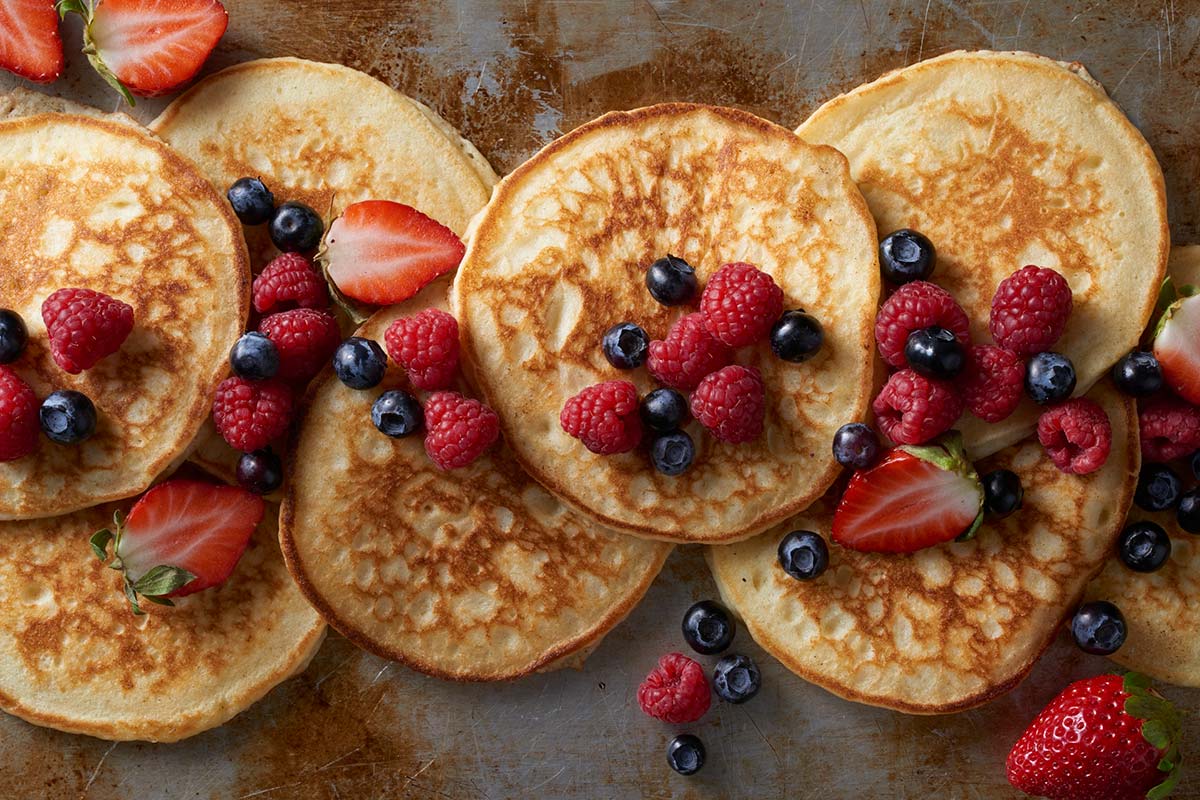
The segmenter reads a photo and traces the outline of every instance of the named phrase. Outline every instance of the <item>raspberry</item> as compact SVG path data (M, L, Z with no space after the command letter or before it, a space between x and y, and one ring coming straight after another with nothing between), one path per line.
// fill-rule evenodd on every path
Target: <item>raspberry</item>
M950 382L923 377L908 368L892 374L872 405L880 430L896 444L922 444L949 430L963 412L964 400Z
M1022 398L1025 373L1025 366L1021 359L1012 352L993 345L979 345L968 347L965 367L959 382L959 387L968 410L977 417L989 423L999 422L1012 414Z
M1178 398L1170 398L1146 404L1139 412L1139 425L1143 458L1149 461L1165 462L1183 457L1200 447L1200 409Z
M690 396L690 408L692 415L718 440L733 443L742 443L754 440L762 433L765 409L765 392L761 375L756 368L732 365L723 368L705 377Z
M693 390L705 376L731 363L733 359L733 350L711 335L705 326L702 313L697 312L680 317L670 329L665 340L650 342L647 367L652 376L663 386L683 391Z
M426 452L438 467L443 470L455 469L469 465L497 440L499 433L499 421L495 412L477 400L467 398L455 392L436 392L429 397L425 404L424 415L427 432L424 444Z
M218 431L228 444L236 450L247 452L259 450L284 434L290 424L293 402L291 390L284 384L276 380L258 381L251 382L237 377L229 377L218 386L212 408L213 420Z
M0 367L0 462L17 460L33 452L37 447L40 428L38 400L32 388L9 367Z
M560 424L565 432L578 439L592 452L603 455L627 452L635 448L641 440L643 431L636 386L627 381L610 381L587 387L565 403L560 414Z
M637 697L639 705L645 713L662 721L674 724L696 722L707 712L711 703L711 694L703 666L679 652L663 655L656 666L639 686Z
M724 265L709 279L702 294L700 307L706 329L716 338L729 347L742 347L763 339L780 316L783 309L783 292L770 275L747 263L738 262Z
M329 297L326 283L314 270L309 259L298 253L284 253L272 260L253 281L253 304L256 311L265 314L296 307L316 309L323 309L329 307Z
M58 366L70 374L77 374L92 367L103 358L118 351L133 328L133 310L131 306L102 293L86 289L64 288L53 293L43 302L42 315L50 340L51 355Z
M1057 468L1068 474L1087 474L1100 468L1106 461L1110 450L1112 435L1111 425L1106 413L1098 404L1088 398L1076 398L1053 407L1040 416L1037 427L1038 439Z
M335 319L326 312L302 308L270 315L260 322L258 329L272 340L279 352L280 367L276 377L287 382L297 384L305 384L328 363L341 340L341 336Z
M897 368L903 368L907 365L904 352L908 336L913 331L936 325L952 331L961 345L965 347L969 344L969 322L966 314L947 291L929 282L915 281L901 286L884 303L876 316L875 335L879 352L886 363Z
M995 343L1022 356L1028 356L1051 349L1061 336L1072 309L1072 291L1063 276L1053 269L1029 265L1014 273L1000 283L992 300L989 328Z
M429 308L422 311L414 316L397 319L390 325L385 334L385 343L389 356L406 370L410 382L417 388L429 391L446 388L452 383L459 359L458 323L453 316L441 310Z

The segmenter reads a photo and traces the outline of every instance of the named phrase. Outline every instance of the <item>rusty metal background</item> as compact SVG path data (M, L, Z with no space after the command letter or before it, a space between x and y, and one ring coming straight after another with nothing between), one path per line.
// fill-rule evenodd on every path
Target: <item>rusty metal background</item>
M696 778L676 777L663 762L670 730L637 711L635 686L660 653L683 647L676 626L688 603L715 593L698 550L682 548L672 559L642 605L608 638L583 671L552 674L501 686L455 685L432 680L362 653L333 635L309 669L227 726L178 745L113 744L36 728L0 717L0 798L178 798L671 798L1014 797L1003 776L1003 756L1029 719L1066 681L1109 669L1108 661L1083 655L1060 639L1020 688L982 709L950 717L914 718L844 702L789 674L742 636L736 645L757 657L765 675L762 695L745 706L718 705L695 730L709 745L709 763ZM475 142L501 173L511 169L550 138L608 110L672 99L736 105L793 127L822 100L886 70L955 48L1026 49L1087 65L1147 136L1167 173L1173 235L1180 244L1200 237L1200 147L1196 146L1200 92L1200 1L1051 3L1034 0L860 0L673 2L666 0L460 0L456 2L377 0L226 0L232 25L209 69L253 57L288 54L341 62L367 71L433 106ZM67 34L71 73L51 90L115 109L117 100L86 68L74 24ZM1200 753L1200 691L1171 690L1167 693L1189 710L1190 753ZM1175 796L1200 798L1200 769L1194 766ZM141 103L135 113L148 120L163 103Z

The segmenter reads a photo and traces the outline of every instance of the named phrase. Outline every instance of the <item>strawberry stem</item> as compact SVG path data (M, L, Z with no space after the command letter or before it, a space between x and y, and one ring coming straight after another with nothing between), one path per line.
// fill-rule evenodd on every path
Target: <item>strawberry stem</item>
M145 614L139 603L139 597L159 605L174 606L174 602L165 596L178 590L196 578L194 574L180 567L165 565L156 565L135 581L131 579L120 555L120 546L125 527L125 517L119 509L114 514L112 527L99 530L90 537L89 543L93 553L104 565L122 573L123 591L134 614L140 616ZM112 558L107 552L112 544Z

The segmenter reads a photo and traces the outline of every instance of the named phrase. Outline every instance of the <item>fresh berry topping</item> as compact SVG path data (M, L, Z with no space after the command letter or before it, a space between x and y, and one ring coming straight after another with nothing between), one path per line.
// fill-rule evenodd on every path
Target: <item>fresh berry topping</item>
M284 384L275 380L251 382L239 377L231 377L222 382L217 389L212 412L216 428L227 443L236 450L246 452L258 451L284 434L291 421L293 401L291 390Z
M878 312L875 325L875 337L880 354L886 363L898 369L906 366L904 352L909 335L914 331L934 326L945 328L953 332L961 346L969 345L969 322L965 313L949 293L940 287L924 281L916 281L902 285L886 300Z
M344 295L369 304L384 305L398 303L408 299L437 277L455 269L465 254L463 242L447 227L410 206L388 201L373 200L352 204L331 224L327 240L327 267L329 276Z
M968 348L964 370L959 382L959 387L968 410L975 416L989 423L999 422L1011 415L1020 402L1024 390L1025 365L1020 358L1010 351L991 345L974 345Z
M829 554L828 547L823 537L813 531L797 530L788 533L780 542L777 552L778 560L783 570L792 577L798 580L812 580L823 574L829 565Z
M689 776L699 771L705 763L706 751L702 742L697 736L690 734L681 734L674 737L667 746L667 762L674 771L682 775Z
M1158 512L1173 509L1178 505L1183 488L1182 482L1177 474L1166 464L1155 462L1144 462L1141 468L1134 496L1134 502L1142 509L1152 512Z
M901 285L916 281L927 281L933 272L936 262L936 251L931 241L919 232L909 229L901 229L890 234L882 240L879 250L880 266L884 279L895 285Z
M835 511L831 539L842 546L861 551L907 553L958 538L971 538L983 518L984 491L977 474L965 455L960 435L953 434L933 445L900 447L888 452L876 467L853 474Z
M602 345L604 355L611 365L622 370L634 369L642 365L646 359L650 342L649 337L641 327L629 322L623 322L609 328L604 335Z
M266 380L276 376L280 367L280 359L279 352L272 340L264 334L252 331L242 335L230 351L230 366L236 376L250 380Z
M386 371L387 357L382 348L375 341L359 337L350 337L341 343L335 351L333 358L334 372L342 383L352 389L361 390L373 388L383 380Z
M641 440L643 431L636 387L628 381L610 381L587 387L565 403L560 414L560 424L565 432L581 441L591 452L603 455L627 452L634 449Z
M1055 403L1070 397L1076 386L1076 375L1072 362L1064 355L1052 352L1041 352L1030 357L1026 365L1025 388L1029 396L1040 405Z
M672 389L657 389L648 393L641 402L640 413L644 424L652 430L665 433L673 431L681 427L689 417L688 402L682 394Z
M759 437L763 430L765 414L765 391L761 376L756 368L730 365L704 377L691 396L690 405L692 415L718 440L733 443L749 442Z
M70 390L60 390L49 395L40 407L39 418L42 430L49 439L60 444L71 445L80 443L94 434L97 423L97 413L93 402L85 395L79 392Z
M306 383L330 362L333 353L341 342L341 335L335 319L328 313L311 309L295 309L267 316L259 323L259 331L267 336L274 344L278 352L280 364L278 374L280 380L298 385Z
M749 656L738 654L730 654L721 658L714 667L713 678L713 687L716 693L722 700L734 704L741 704L753 698L761 688L761 675L757 666Z
M661 258L652 263L646 272L645 281L648 290L654 299L663 305L672 306L685 304L691 301L699 288L694 268L682 259L668 254L665 258Z
M692 391L704 377L731 363L733 359L733 351L709 333L703 322L703 315L698 312L683 316L672 325L665 340L650 342L647 366L652 376L662 385L682 391Z
M1055 270L1028 265L1000 282L992 300L989 328L995 343L1022 356L1028 356L1051 349L1062 335L1073 306L1072 292L1064 277Z
M650 672L639 687L637 696L640 707L645 713L662 721L674 724L689 723L700 719L710 707L711 695L704 671L700 664L680 653L670 653L660 658L657 667Z
M51 0L8 0L0 3L0 67L32 81L49 84L58 78L64 67L63 45L58 30L59 17Z
M702 294L700 306L706 328L716 338L728 346L736 348L752 344L764 338L779 318L783 309L783 292L770 275L747 263L739 262L724 265L709 278Z
M1200 534L1200 487L1195 487L1182 494L1176 515L1176 520L1180 528L1191 534Z
M1200 450L1197 450L1192 453L1189 459L1189 464L1193 477L1200 481Z
M866 469L874 465L878 458L881 448L878 436L871 427L863 423L850 423L841 426L834 435L832 446L833 456L842 466L854 469Z
M133 328L134 320L132 306L101 293L87 289L65 288L52 293L43 303L42 314L50 341L51 355L58 366L70 374L77 374L92 367L103 358L119 350Z
M1058 405L1043 413L1038 421L1037 430L1038 439L1057 468L1067 474L1087 474L1099 469L1107 460L1111 445L1112 435L1111 424L1105 411L1091 399L1077 398Z
M472 463L497 440L499 433L499 420L494 411L477 400L467 398L458 393L445 391L432 394L425 403L425 422L428 430L425 440L425 449L428 455L441 470L449 470L464 467Z
M175 479L155 486L140 498L123 520L119 511L115 514L113 528L99 531L90 539L93 550L98 559L123 573L126 593L135 614L142 614L138 596L162 605L174 605L168 598L189 595L225 582L236 567L265 511L262 499L240 488L192 480Z
M1165 383L1185 400L1200 405L1200 296L1192 296L1177 300L1165 312L1158 323L1153 344L1153 355L1159 363Z
M1134 397L1144 397L1153 395L1163 387L1163 375L1161 367L1154 355L1150 352L1134 350L1122 357L1114 366L1111 372L1114 383L1121 392Z
M390 325L385 334L385 344L392 359L406 370L410 382L417 388L429 391L446 388L451 385L459 362L459 326L453 316L441 310L430 308L422 311L414 316L397 319Z
M691 436L685 431L675 431L657 436L651 446L651 456L654 466L660 473L670 476L677 476L686 472L693 462L695 455L695 446Z
M692 605L683 616L682 631L684 639L693 650L704 655L710 655L721 652L729 647L736 635L736 624L732 616L724 606L711 600L703 600Z
M405 391L396 389L384 392L373 404L371 412L372 422L381 433L393 438L400 438L408 436L420 429L425 423L424 411L415 397Z
M5 309L0 309L0 365L11 363L19 358L25 348L28 337L27 329L22 318L16 312Z
M1004 469L998 469L987 473L982 478L982 483L984 490L986 511L995 518L1003 518L1020 509L1023 501L1023 489L1019 476L1010 470Z
M787 310L770 330L770 345L776 356L785 361L796 363L801 363L810 359L820 351L824 340L823 328L818 320L802 310Z
M956 378L965 365L965 350L951 330L937 326L916 330L910 333L905 346L905 359L910 368L925 377L946 380Z
M283 470L280 458L270 447L248 453L242 453L236 469L236 480L241 487L256 495L266 495L280 488L283 482Z
M234 182L227 191L227 198L235 214L243 225L254 226L264 224L271 220L275 210L275 197L260 178L244 177Z
M964 404L961 396L952 384L922 376L907 368L892 374L873 403L877 424L884 435L896 444L923 444L948 431L962 413Z
M1119 537L1117 547L1119 557L1126 566L1135 571L1142 572L1153 572L1162 567L1170 556L1171 550L1171 543L1169 535L1160 525L1150 521L1141 521L1126 526Z
M1073 618L1071 626L1072 637L1079 648L1091 655L1110 655L1124 644L1127 633L1126 622L1120 610L1114 605L1106 601L1093 601L1080 606Z
M314 271L312 263L306 256L295 252L287 252L273 259L253 281L253 303L255 310L262 314L267 314L296 307L318 309L323 309L329 306L328 284Z
M1162 398L1141 408L1139 412L1139 426L1142 456L1145 460L1165 462L1184 457L1200 446L1200 408L1175 398Z
M285 203L276 208L269 222L269 235L276 248L285 253L293 252L307 253L315 250L320 243L324 230L324 224L318 212L303 203L293 201Z
M11 368L0 366L0 462L14 461L31 453L37 448L39 427L38 401L34 392Z

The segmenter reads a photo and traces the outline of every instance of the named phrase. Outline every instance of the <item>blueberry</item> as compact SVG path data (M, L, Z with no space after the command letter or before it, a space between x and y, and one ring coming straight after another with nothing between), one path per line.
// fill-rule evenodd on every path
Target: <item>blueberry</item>
M350 388L360 390L373 388L383 380L387 364L387 356L376 341L355 336L344 340L338 347L333 356L333 370L341 382Z
M946 380L954 378L962 371L965 361L965 351L952 331L938 326L933 326L912 331L907 338L905 349L905 357L909 366L918 373L927 377Z
M20 315L13 311L5 309L0 309L0 364L7 364L16 360L24 352L28 337L27 329Z
M230 351L230 364L234 374L247 380L266 380L275 376L279 370L280 360L278 351L273 341L264 334L257 332L248 332L241 336Z
M269 447L249 453L242 454L237 465L236 474L238 484L246 490L259 495L267 495L281 487L283 480L282 462L278 456Z
M750 657L739 654L730 654L721 658L714 667L713 678L713 687L719 697L727 702L739 704L747 701L756 695L761 687L761 675L756 665Z
M408 392L401 390L389 390L381 395L372 406L371 419L376 428L389 437L398 438L408 436L422 427L424 423L423 410L418 401Z
M660 473L670 476L678 476L687 470L691 465L695 456L695 448L694 443L690 435L682 430L659 435L653 442L651 449L651 456L655 467Z
M297 202L287 202L277 208L270 221L269 231L270 237L276 248L283 252L309 252L316 249L320 242L324 232L324 226L321 218L315 210L305 204Z
M881 448L878 436L870 426L862 423L851 423L840 426L833 439L832 450L836 460L843 466L861 470L870 468L878 458Z
M882 240L879 248L881 270L885 279L895 285L901 285L909 282L928 279L933 273L936 261L936 251L931 241L919 232L909 229L901 229L890 234Z
M824 335L822 326L816 318L801 309L785 311L781 317L773 326L770 333L770 345L774 353L781 359L789 362L800 363L809 360L819 352L823 344Z
M736 623L725 607L713 601L706 600L695 603L686 611L682 622L682 631L685 640L692 649L704 655L711 655L727 649L732 642L736 633Z
M1095 655L1108 655L1119 649L1124 643L1127 632L1126 624L1123 615L1115 605L1106 601L1094 601L1082 605L1075 614L1071 624L1071 631L1075 642L1084 652Z
M1051 352L1042 352L1032 356L1027 363L1025 382L1025 388L1030 397L1038 404L1043 405L1066 399L1072 394L1076 385L1076 375L1072 362L1062 354Z
M641 327L629 322L623 322L609 328L604 335L602 343L603 352L610 364L619 369L625 370L637 368L645 362L650 341L649 336Z
M44 400L40 408L39 417L42 430L48 438L57 443L70 445L80 443L94 434L97 423L97 413L94 405L90 399L80 392L69 390L60 390L52 393Z
M1182 491L1182 483L1177 474L1166 464L1151 462L1142 465L1135 491L1134 502L1145 511L1156 512L1172 509L1178 505Z
M810 580L818 577L828 568L829 558L828 547L823 537L812 531L797 530L789 533L781 540L778 549L778 560L785 572L797 580Z
M682 734L673 738L670 742L667 749L667 762L673 770L682 775L692 775L699 771L705 763L706 752L702 741L694 735L688 734Z
M664 305L673 306L687 303L694 297L698 289L698 282L693 267L682 259L668 254L665 258L661 258L652 263L646 273L645 280L647 288L654 299Z
M672 389L660 388L650 392L641 400L640 411L641 419L646 426L658 432L670 432L682 426L689 416L688 402L682 394Z
M260 178L243 177L234 182L227 192L227 198L235 214L244 225L253 226L262 224L270 221L275 210L275 198Z
M1200 488L1194 487L1181 496L1176 516L1179 527L1190 534L1200 534Z
M1005 469L998 469L985 474L982 478L982 483L985 495L985 509L996 518L1002 518L1021 508L1023 497L1023 488L1019 477L1012 471Z
M1143 397L1151 395L1159 391L1163 384L1163 375L1158 361L1150 352L1134 350L1123 357L1112 368L1112 378L1117 388L1125 394L1136 397Z
M1152 521L1142 521L1125 526L1118 540L1118 554L1123 563L1131 569L1140 572L1153 572L1162 567L1171 554L1171 543L1169 535L1162 527Z
M1198 480L1200 480L1200 450L1196 450L1189 458L1190 465L1193 476Z

